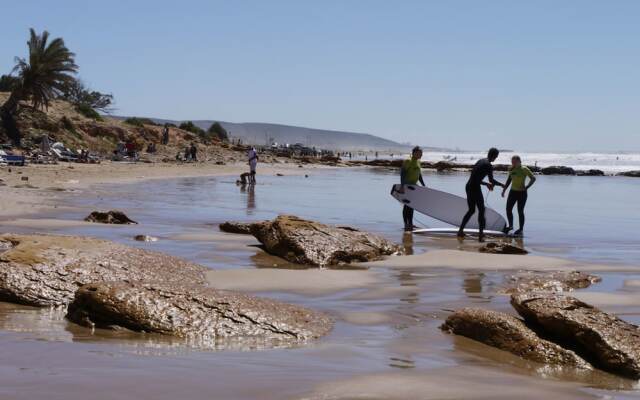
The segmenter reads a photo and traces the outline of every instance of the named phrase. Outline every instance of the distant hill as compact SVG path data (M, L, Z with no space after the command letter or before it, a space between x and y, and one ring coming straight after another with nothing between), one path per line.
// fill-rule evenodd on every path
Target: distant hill
M243 142L251 144L265 145L271 140L281 144L290 144L301 143L306 146L334 150L380 150L392 150L397 151L409 149L410 146L369 134L309 128L277 124L263 123L235 123L219 121L233 138L240 138ZM192 120L194 124L206 130L210 127L214 120ZM156 123L172 123L178 125L183 121L176 121L151 118ZM127 117L115 117L122 119Z

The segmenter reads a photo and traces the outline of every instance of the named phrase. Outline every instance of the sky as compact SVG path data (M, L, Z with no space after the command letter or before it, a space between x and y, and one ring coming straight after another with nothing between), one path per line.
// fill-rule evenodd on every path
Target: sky
M0 0L4 16L0 25L0 73L10 72L16 56L25 57L29 27L50 32L53 37L62 37L76 56L80 77L94 89L115 95L117 114L176 119L210 119L234 122L266 122L369 133L401 142L476 150L495 147L525 151L640 151L640 1L539 0L469 1L378 1L374 0L310 1L161 1L155 0L59 1L14 1Z

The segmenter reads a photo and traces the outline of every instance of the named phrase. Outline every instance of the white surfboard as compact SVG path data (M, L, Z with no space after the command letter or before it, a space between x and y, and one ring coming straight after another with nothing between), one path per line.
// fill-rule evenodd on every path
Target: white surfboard
M413 234L419 234L435 236L447 236L456 235L458 232L458 228L422 228L413 230ZM502 237L506 236L503 231L485 230L484 233L487 236L491 236ZM465 228L464 233L470 236L479 236L479 229L469 229Z
M430 188L414 185L403 185L397 184L392 187L391 195L398 201L403 204L408 206L421 213L451 225L458 227L461 225L463 217L468 210L467 199L445 192ZM506 225L505 219L493 209L487 207L485 212L486 224L485 230L490 231L502 231ZM465 227L471 230L480 228L479 227L477 218L478 214L477 210Z

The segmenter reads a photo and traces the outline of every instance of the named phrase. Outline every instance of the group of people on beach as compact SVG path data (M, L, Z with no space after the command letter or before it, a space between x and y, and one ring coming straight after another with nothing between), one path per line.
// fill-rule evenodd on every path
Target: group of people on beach
M478 211L479 240L483 242L486 223L485 214L485 203L482 186L486 187L491 191L497 186L502 187L502 197L504 197L507 189L511 186L507 199L506 210L508 224L503 231L507 235L513 228L513 208L517 205L519 220L519 228L514 232L514 236L523 236L525 217L524 211L528 195L528 189L535 183L536 178L530 169L522 164L521 158L516 154L512 157L507 180L504 184L494 179L492 163L499 157L499 149L491 148L488 152L487 157L477 161L473 167L465 187L468 209L461 222L457 235L461 238L465 237L464 229L473 215ZM415 185L419 182L425 186L421 171L420 163L423 153L421 148L417 146L413 148L411 157L403 162L400 173L402 185ZM403 216L405 231L412 231L415 227L413 223L413 208L405 205L403 209Z

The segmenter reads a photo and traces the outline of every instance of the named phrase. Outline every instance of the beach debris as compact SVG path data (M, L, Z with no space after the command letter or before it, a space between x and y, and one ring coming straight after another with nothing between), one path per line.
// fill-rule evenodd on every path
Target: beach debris
M294 263L318 266L328 266L376 260L380 259L384 256L400 252L399 246L379 236L368 233L349 227L343 227L331 226L289 215L279 215L276 220L253 224L250 232L261 242L268 253L279 256Z
M137 224L137 222L130 219L126 214L121 211L113 210L105 212L94 211L88 216L84 220L88 222L100 223L109 224Z
M134 240L144 242L154 242L158 241L158 238L152 236L142 234L134 236Z
M541 173L544 175L576 175L576 171L573 168L564 166L550 166L541 169Z
M565 349L557 344L541 338L521 320L511 315L495 311L473 308L465 308L455 312L449 316L441 327L444 331L469 338L485 344L511 353L524 359L545 364L574 367L580 369L592 369L590 365L573 351Z
M238 234L246 234L251 235L251 227L253 223L240 222L234 221L227 221L219 224L219 229L224 232Z
M67 317L72 321L89 327L112 328L117 325L134 331L151 332L181 337L204 343L214 343L216 339L241 337L258 338L268 341L305 341L323 336L332 329L332 320L324 314L298 306L239 293L200 286L185 285L173 283L129 282L104 282L85 285L77 291L74 301L69 305Z
M498 254L527 255L528 251L522 248L508 243L500 242L489 242L479 248L479 252L485 253Z
M30 179L26 176L22 176L21 179L21 181L27 181Z
M0 243L9 243L8 249L0 253L0 300L15 303L37 306L63 306L71 302L75 292L82 285L96 282L124 280L137 281L152 280L156 281L179 282L186 284L204 284L206 268L168 255L134 248L107 241L83 237L44 235L23 235L5 234L0 237Z
M601 281L601 277L578 271L561 271L549 272L527 271L521 271L517 273L506 277L506 285L497 291L500 293L505 293L510 294L514 293L535 292L555 292L560 293L589 287L590 285Z
M640 331L638 327L600 310L573 297L550 294L528 293L526 294L513 294L511 298L511 304L528 324L538 326L541 332L552 340L569 348L589 361L596 367L612 373L636 379L640 379Z

